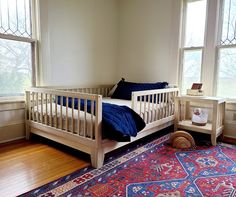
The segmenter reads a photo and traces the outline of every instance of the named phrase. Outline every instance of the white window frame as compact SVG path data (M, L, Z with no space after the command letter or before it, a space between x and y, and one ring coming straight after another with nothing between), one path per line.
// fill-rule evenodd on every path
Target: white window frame
M38 15L39 1L37 0L30 0L31 2L31 14L32 32L32 38L22 37L9 34L6 34L0 33L0 39L10 40L29 43L31 44L31 52L32 72L31 86L35 86L37 85L38 77L38 39L39 35L38 30L38 19L39 19ZM10 98L19 97L17 96L3 96L5 97L0 97L0 99L2 99L4 100L9 97Z
M203 46L195 46L187 47L183 46L185 45L186 25L187 18L186 15L187 11L186 9L188 0L183 0L183 9L182 13L183 13L182 17L181 40L180 57L180 64L179 68L180 68L179 76L180 92L183 92L182 88L183 78L183 66L184 52L187 51L198 50L202 50L202 56L201 67L200 80L202 83L203 68L203 64L204 54L206 38L205 34L206 34L207 21L205 21L205 26L204 39ZM206 9L206 18L207 16L208 4L208 0L207 2Z
M209 96L217 96L217 85L219 70L218 57L220 48L228 48L230 45L224 46L219 44L221 34L222 18L222 11L221 9L223 4L223 0L207 0L206 17L205 27L204 46L202 47L183 47L184 43L186 16L186 6L187 0L183 0L182 21L182 25L181 44L180 51L179 82L180 86L182 85L183 69L183 59L184 51L189 50L202 49L202 53L201 76L201 81L203 84L204 95ZM236 47L236 45L231 45L231 47Z

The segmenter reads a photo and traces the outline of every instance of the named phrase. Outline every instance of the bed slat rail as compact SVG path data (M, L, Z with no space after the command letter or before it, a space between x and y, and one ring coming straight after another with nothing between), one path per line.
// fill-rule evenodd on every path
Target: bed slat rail
M98 86L84 87L57 87L57 86L55 87L51 86L53 87L47 86L43 87L43 86L40 88L54 89L59 90L72 92L76 92L92 94L98 94L104 96L102 97L106 97L110 96L108 95L110 91L114 85L102 85Z
M140 91L134 92L132 94L132 109L138 113L144 120L145 121L147 125L148 124L170 117L174 116L174 97L178 95L179 89L177 88L165 88L167 89L155 90Z
M98 102L102 102L102 95L89 94L77 92L73 92L57 90L53 90L42 88L32 88L26 91L26 106L27 113L26 120L40 124L47 127L58 129L58 131L69 133L76 135L82 139L84 139L84 143L86 143L86 140L92 141L97 144L95 137L99 138L101 135L100 127L99 126L101 123L102 117L101 119L102 114L100 110L101 104L98 104ZM81 109L81 103L83 103L83 109Z

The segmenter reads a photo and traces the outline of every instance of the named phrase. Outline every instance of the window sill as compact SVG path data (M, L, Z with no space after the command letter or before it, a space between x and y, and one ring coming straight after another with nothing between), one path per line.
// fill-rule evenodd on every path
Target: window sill
M0 104L15 103L21 103L25 102L25 100L24 96L13 96L9 97L0 97Z

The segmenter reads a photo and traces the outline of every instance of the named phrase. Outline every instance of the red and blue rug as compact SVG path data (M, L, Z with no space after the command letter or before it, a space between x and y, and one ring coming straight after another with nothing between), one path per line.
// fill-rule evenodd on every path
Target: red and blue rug
M109 158L104 166L100 169L88 168L83 169L27 193L21 196L39 196L43 197L64 196L75 196L79 197L86 196L99 197L110 196L114 197L121 196L130 196L134 197L143 196L157 196L161 197L184 196L195 196L236 197L236 147L234 146L220 143L216 146L202 146L198 147L194 150L182 150L175 149L168 145L169 134L144 145L138 145L134 150L129 150L121 156L117 158Z

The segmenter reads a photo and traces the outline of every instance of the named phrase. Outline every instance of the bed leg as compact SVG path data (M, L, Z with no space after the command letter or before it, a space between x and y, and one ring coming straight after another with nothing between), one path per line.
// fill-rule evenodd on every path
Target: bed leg
M25 127L26 131L26 140L29 140L30 138L30 126L26 123Z
M99 168L103 166L104 158L104 154L102 150L95 150L91 155L91 159L92 167L97 168Z

